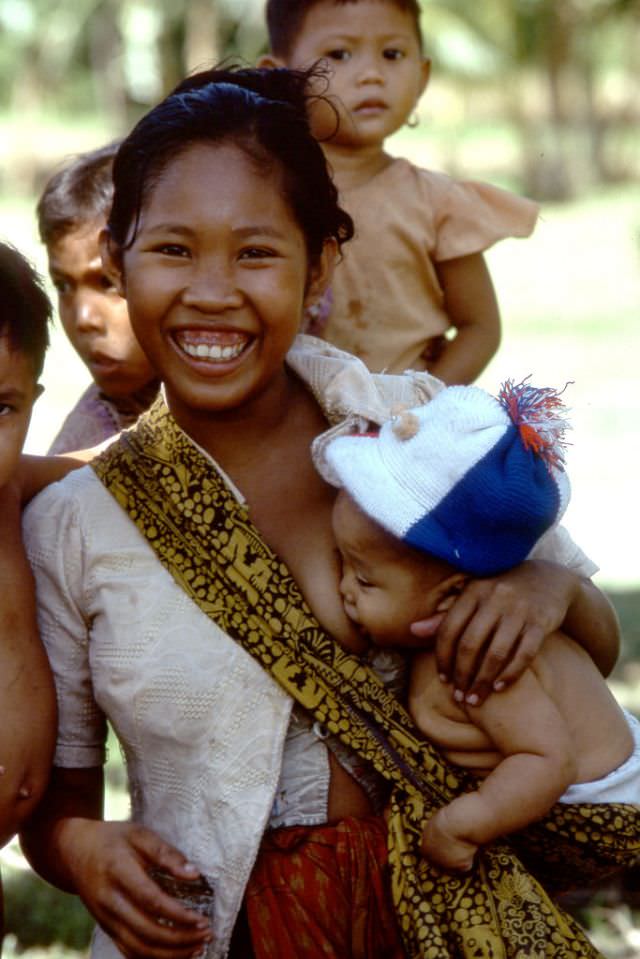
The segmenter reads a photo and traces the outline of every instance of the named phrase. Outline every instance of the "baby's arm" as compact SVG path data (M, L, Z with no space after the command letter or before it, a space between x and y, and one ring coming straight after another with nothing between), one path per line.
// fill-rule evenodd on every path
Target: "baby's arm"
M48 779L56 729L55 693L47 658L39 638L36 621L34 583L22 543L20 523L20 494L16 481L0 490L0 701L3 719L0 730L0 846L7 842L32 812L43 793Z
M496 352L500 342L500 318L498 304L490 275L482 254L478 253L436 263L435 267L444 296L444 307L451 324L456 330L456 337L447 343L441 354L429 367L429 372L448 384L468 384L474 381L483 370Z
M572 741L564 718L532 670L527 670L520 679L501 695L491 696L480 707L464 707L469 721L484 731L503 758L484 780L480 780L477 790L463 794L435 813L424 828L422 847L424 855L448 870L469 870L477 848L542 818L575 778L576 766Z

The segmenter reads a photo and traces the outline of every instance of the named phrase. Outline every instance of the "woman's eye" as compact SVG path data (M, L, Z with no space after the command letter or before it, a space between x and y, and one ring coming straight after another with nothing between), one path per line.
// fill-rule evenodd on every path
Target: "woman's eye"
M275 251L267 248L255 247L244 248L240 253L240 259L248 259L252 260L259 259L263 259L276 256Z
M360 575L356 574L356 581L361 588L365 589L370 588L372 584L370 582Z
M343 49L335 49L327 52L325 55L328 59L341 62L342 61L346 61L350 59L351 55L350 51Z
M154 251L170 257L189 257L189 250L184 246L180 244L164 243L154 247Z
M403 59L405 55L404 51L394 48L385 49L383 55L385 59L394 61Z
M8 404L4 403L0 403L0 418L9 414L13 411L13 407Z

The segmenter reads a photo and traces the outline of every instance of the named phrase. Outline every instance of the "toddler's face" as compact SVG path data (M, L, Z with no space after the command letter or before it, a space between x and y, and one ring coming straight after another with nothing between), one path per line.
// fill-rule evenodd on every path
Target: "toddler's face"
M422 56L415 24L410 14L387 0L361 0L355 3L320 2L309 10L287 62L290 67L306 68L321 59L328 63L330 71L329 95L339 112L339 127L330 142L350 148L378 144L402 126L411 113L428 80L428 63ZM325 109L312 118L315 134L322 138L329 135L335 126L335 117L329 117Z
M16 470L29 425L33 404L39 394L40 389L35 380L32 361L29 357L17 350L11 350L8 338L0 334L0 489L4 486Z
M424 646L424 640L415 640L409 630L412 623L435 612L435 603L428 590L442 580L442 571L431 566L429 561L393 537L366 515L344 491L339 492L333 511L333 532L342 560L342 577L340 585L345 610L350 619L357 623L377 646Z
M93 379L101 391L113 399L122 399L135 394L155 379L155 373L137 341L130 325L126 301L120 296L103 269L99 246L99 235L104 223L95 221L67 234L51 245L49 252L49 271L58 295L58 309L61 322L72 345L90 371Z

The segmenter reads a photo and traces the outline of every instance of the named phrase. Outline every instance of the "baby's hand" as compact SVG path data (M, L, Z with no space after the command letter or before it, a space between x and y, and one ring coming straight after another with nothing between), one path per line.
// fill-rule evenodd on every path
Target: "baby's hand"
M471 870L478 846L467 839L454 834L448 822L448 807L444 807L434 814L424 827L422 836L421 849L425 857L447 871L460 872L467 872Z

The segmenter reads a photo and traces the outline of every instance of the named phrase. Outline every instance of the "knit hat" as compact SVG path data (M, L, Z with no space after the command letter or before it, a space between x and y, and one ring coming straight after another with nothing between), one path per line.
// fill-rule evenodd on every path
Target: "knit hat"
M377 434L340 436L327 446L322 471L328 481L345 489L362 510L392 535L475 576L493 576L523 562L542 535L559 521L567 506L570 493L569 482L563 467L563 436L567 426L564 406L556 390L532 388L526 381L516 386L509 380L503 384L498 400L474 385L445 387L429 404L401 411L384 423Z

